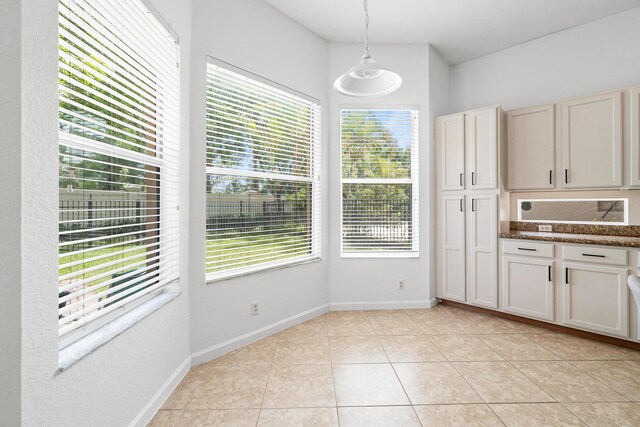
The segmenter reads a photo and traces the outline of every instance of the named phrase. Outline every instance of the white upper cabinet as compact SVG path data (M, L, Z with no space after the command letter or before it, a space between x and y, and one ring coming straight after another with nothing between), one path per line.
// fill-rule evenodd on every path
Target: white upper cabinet
M465 135L467 155L467 188L474 190L486 190L498 188L498 107L491 107L486 109L476 110L465 114Z
M562 162L562 188L604 188L621 187L623 183L622 158L622 99L620 91L568 101L560 104L561 112L560 124L561 128Z
M440 175L441 179L441 190L464 190L465 143L464 134L465 130L464 125L464 113L439 118L437 122L438 142L442 170Z
M506 113L507 131L506 155L507 159L507 189L511 191L522 190L535 190L550 189L555 187L555 128L554 105L547 105L538 107L515 110Z
M498 229L497 194L492 194L467 195L467 205L468 213L467 218L468 226L467 251L468 255L467 262L467 302L489 308L498 308L498 278L497 241Z
M465 217L464 196L462 194L455 196L443 196L441 199L441 206L439 224L440 246L439 250L441 282L440 297L464 302L466 298L465 287L466 277L465 258Z
M640 187L640 87L637 87L630 90L630 113L631 117L630 142L630 148L629 152L630 158L630 185L633 187Z

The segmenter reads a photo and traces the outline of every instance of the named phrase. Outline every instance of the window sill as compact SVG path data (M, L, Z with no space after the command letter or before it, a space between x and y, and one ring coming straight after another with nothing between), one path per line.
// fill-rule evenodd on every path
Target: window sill
M377 253L341 253L341 258L348 259L378 259L385 258L389 259L404 258L419 258L420 256L419 252L391 253Z
M266 272L283 269L290 267L313 263L321 261L319 255L298 260L285 262L278 264L272 264L245 270L231 272L213 275L208 275L206 280L207 284L211 284L230 279Z
M156 296L116 319L63 348L59 352L59 360L58 373L62 372L80 360L116 337L149 315L179 296L181 291L173 289L167 289Z

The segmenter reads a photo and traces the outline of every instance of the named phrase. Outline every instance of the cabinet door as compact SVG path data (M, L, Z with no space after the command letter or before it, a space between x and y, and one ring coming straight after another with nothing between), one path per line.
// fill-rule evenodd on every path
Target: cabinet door
M443 117L438 119L438 143L440 152L441 168L442 166L440 181L442 190L464 190L464 165L465 161L464 138L464 114L458 114L456 115Z
M465 287L465 228L464 195L456 196L443 196L441 205L440 232L440 246L441 296L444 298L464 302L466 298Z
M563 278L563 323L567 325L626 338L629 336L628 299L627 279L628 275L628 269L582 264L564 263Z
M504 256L502 260L502 286L504 301L504 311L548 321L554 321L554 300L553 261L524 257Z
M509 190L529 190L554 188L555 179L554 175L555 165L555 130L554 105L548 105L539 107L516 110L506 113L507 127L507 186Z
M622 160L622 139L621 92L614 92L606 94L561 103L561 132L563 175L563 188L596 188L619 187L623 185Z
M468 232L467 245L468 249L467 276L468 302L488 308L497 308L498 284L497 263L497 241L498 237L497 222L497 195L493 194L467 196L467 210Z
M498 134L497 111L496 107L470 112L465 115L465 136L467 152L467 180L468 188L473 189L498 189L498 155L497 151L498 145Z
M630 145L630 170L631 174L630 179L630 185L633 187L640 187L640 87L630 90L630 106L631 122Z

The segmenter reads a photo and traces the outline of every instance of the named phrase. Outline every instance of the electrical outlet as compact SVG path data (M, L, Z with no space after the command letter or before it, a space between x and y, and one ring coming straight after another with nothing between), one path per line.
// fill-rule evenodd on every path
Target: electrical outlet
M538 225L538 231L543 232L552 232L552 225Z
M405 281L404 279L400 279L399 281L398 279L398 290L405 290Z
M254 315L258 315L259 313L259 302L257 301L253 301L250 306L251 314Z

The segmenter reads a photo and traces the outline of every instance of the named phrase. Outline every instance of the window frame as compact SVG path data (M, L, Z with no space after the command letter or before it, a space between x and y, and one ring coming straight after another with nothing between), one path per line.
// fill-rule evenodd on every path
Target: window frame
M370 258L420 258L419 241L419 128L420 111L417 105L367 105L341 104L338 109L339 137L339 163L340 185L339 193L340 203L340 227L338 231L340 244L340 257L345 259ZM411 176L407 178L343 178L342 114L344 110L367 111L409 111L412 115L411 150ZM344 205L343 190L344 184L406 184L411 185L412 198L411 202L412 212L412 249L400 251L344 251Z
M148 0L138 0L136 5L128 5L156 22L143 23L155 31L157 38L153 39L166 53L175 48L175 59L175 73L165 74L170 77L171 84L162 86L163 102L164 107L155 110L155 136L152 150L139 152L59 130L58 146L105 156L109 159L108 165L116 165L118 161L138 163L149 169L145 174L147 180L157 180L154 191L146 196L153 195L157 201L151 211L138 217L143 218L157 218L155 228L144 232L151 232L150 237L146 237L145 250L155 253L153 262L143 264L150 279L166 257L170 256L175 260L165 273L158 273L158 284L146 285L140 289L144 291L148 285L158 287L133 298L138 290L122 297L114 297L118 292L112 293L113 301L107 299L102 309L127 298L132 298L106 314L85 322L81 325L62 334L58 325L59 369L63 370L140 320L180 295L180 235L179 195L180 147L180 47L178 35ZM129 277L133 287L138 285L136 274ZM127 24L132 25L139 16L128 16ZM58 94L58 104L68 99L66 95ZM160 233L163 227L169 227L173 230L170 234ZM57 160L60 169L62 153L58 149ZM110 23L107 17L101 24L105 26ZM76 74L90 67L84 65ZM125 45L129 50L135 43ZM170 155L162 155L172 151L176 152ZM174 44L170 48L166 40ZM62 69L58 59L58 70ZM113 104L122 108L124 104ZM60 278L60 266L57 274ZM89 231L100 226L93 226ZM88 156L85 160L92 161ZM75 174L68 177L75 178Z
M229 279L297 266L322 260L321 253L321 159L322 140L321 136L322 118L322 106L320 100L304 93L222 60L211 56L207 56L206 70L208 76L210 67L216 67L237 75L245 79L252 80L270 89L274 89L307 102L318 117L310 122L313 128L317 129L311 136L311 141L309 165L309 176L304 177L295 175L272 173L212 166L206 165L205 180L212 174L227 177L237 176L245 178L264 179L271 179L290 182L305 182L311 186L311 222L310 253L306 255L270 261L265 261L254 265L215 272L207 272L206 241L206 194L205 190L205 261L204 270L207 284L212 284ZM205 99L206 109L210 108L208 103ZM208 147L208 141L204 144ZM209 86L207 82L207 91Z

